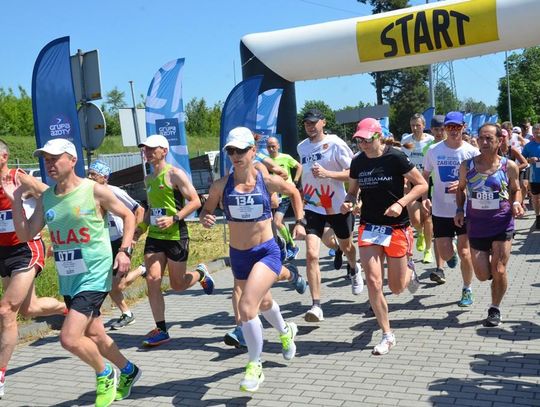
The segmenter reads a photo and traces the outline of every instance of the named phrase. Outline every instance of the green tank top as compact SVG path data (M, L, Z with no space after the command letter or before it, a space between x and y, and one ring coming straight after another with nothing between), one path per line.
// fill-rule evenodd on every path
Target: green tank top
M59 278L60 293L65 296L74 296L78 293L85 291L109 292L111 288L112 276L112 255L107 222L107 217L101 217L97 212L94 196L94 188L95 182L88 179L84 179L78 187L65 195L59 196L55 195L53 186L43 193L43 204L44 218L49 230L54 252L55 263Z
M163 240L179 240L188 237L188 233L187 226L184 220L173 224L169 227L165 229L160 229L156 224L157 219L162 216L174 216L184 205L184 198L180 191L176 190L165 182L165 176L172 167L171 163L167 165L160 173L146 179L147 196L150 214L150 221L148 237Z

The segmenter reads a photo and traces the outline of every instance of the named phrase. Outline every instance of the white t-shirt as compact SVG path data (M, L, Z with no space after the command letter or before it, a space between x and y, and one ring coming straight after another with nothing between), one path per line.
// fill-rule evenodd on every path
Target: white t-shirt
M119 238L123 237L123 222L122 218L110 212L107 213L108 219L108 224L110 239L112 241L118 240ZM125 191L118 187L112 185L106 184L113 193L130 211L134 212L139 205L135 200L128 195Z
M459 169L460 165L463 161L474 157L480 154L479 150L465 141L458 149L449 148L444 141L436 144L427 151L424 160L424 171L431 173L434 185L432 195L432 212L434 216L449 218L454 218L456 210L456 193L446 193L446 187L453 182L459 180Z
M325 178L315 178L311 170L313 166L318 164L325 169L331 171L341 171L349 169L353 154L351 150L344 141L335 135L327 134L322 141L313 144L308 137L297 146L297 150L303 170L302 175L302 183L304 190L303 197L306 202L305 209L324 215L331 214L339 214L341 205L345 198L346 193L343 182L337 180Z
M432 135L423 133L423 139L419 141L415 139L413 134L410 134L404 137L401 141L402 146L408 143L413 143L413 149L411 150L405 147L402 148L402 150L408 157L413 164L421 171L423 170L424 153L425 147L429 144L433 142L434 138Z

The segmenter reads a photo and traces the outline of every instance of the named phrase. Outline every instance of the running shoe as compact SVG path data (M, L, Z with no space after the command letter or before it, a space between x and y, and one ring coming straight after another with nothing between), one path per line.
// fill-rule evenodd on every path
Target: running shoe
M147 270L145 265L144 263L139 266L140 270L140 276L144 278L146 278L147 272Z
M498 326L502 323L501 318L500 310L496 308L492 307L490 307L488 311L488 315L486 319L484 321L484 326L489 327L494 327Z
M296 246L291 246L287 248L287 261L290 261L295 260L300 250L300 248Z
M383 337L380 343L373 348L372 353L374 355L383 355L387 354L390 350L390 349L396 345L396 341L395 337L393 333L389 333L387 334L383 334Z
M294 287L296 291L300 294L303 294L306 290L307 284L305 280L300 274L296 266L296 265L292 264L292 263L287 265L287 269L291 272L292 278L290 282Z
M224 336L224 343L230 346L234 346L236 348L247 348L247 347L243 334L241 327L242 326L236 326L233 330L229 332Z
M111 324L111 329L113 330L117 330L134 323L135 321L135 317L132 313L131 317L126 314L122 314L120 318Z
M433 272L430 273L430 280L435 282L440 285L444 284L446 281L444 270L440 268L436 268Z
M106 407L111 405L115 401L117 380L116 374L116 370L109 365L111 372L108 376L100 376L96 378L97 383L96 386L96 394L95 407Z
M245 374L243 379L240 383L240 390L247 392L256 392L259 388L260 384L262 384L264 380L264 375L262 370L262 366L261 362L256 362L250 361L246 366Z
M170 341L171 339L168 333L163 331L158 328L155 328L148 334L146 339L142 341L142 345L146 347L155 347L166 343Z
M335 271L336 270L340 270L342 266L343 262L343 253L339 247L335 252L335 256L333 262Z
M425 250L424 253L422 262L425 264L432 263L433 261L433 256L431 250Z
M196 270L203 273L203 279L199 282L202 287L205 293L209 295L213 293L214 288L215 284L213 279L210 275L205 265L201 263L197 265Z
M458 306L463 307L468 307L472 305L473 303L473 294L471 289L464 288L462 291L462 295L461 299L458 303Z
M285 360L290 360L294 358L296 351L296 346L294 340L297 334L298 330L297 325L293 322L286 322L287 332L279 336L282 346L282 354Z
M358 295L363 291L364 287L364 282L361 273L361 268L360 266L357 262L355 265L355 274L350 276L351 280L352 294L354 295ZM349 270L350 269L350 265L347 265Z
M307 311L304 318L306 322L320 322L324 320L323 312L320 306L313 305L310 310Z
M329 249L328 256L333 257L335 256L336 252L334 249Z
M420 282L415 270L415 265L412 259L413 258L409 258L407 264L408 268L412 271L410 280L407 287L409 291L411 294L415 294L419 288L420 286Z
M142 374L142 371L135 365L133 365L133 373L127 374L121 373L116 391L116 395L115 400L117 401L122 400L128 398L135 383L138 381Z
M416 243L416 247L419 252L421 252L425 251L426 245L424 235L423 233L418 233Z
M446 262L448 266L448 267L453 269L456 268L458 261L458 257L454 250L453 256Z

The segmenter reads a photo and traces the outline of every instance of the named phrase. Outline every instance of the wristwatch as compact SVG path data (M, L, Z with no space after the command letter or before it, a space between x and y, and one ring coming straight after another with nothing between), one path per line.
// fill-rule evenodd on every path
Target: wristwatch
M307 224L304 218L300 219L299 219L295 221L295 225L300 225L304 227L304 229L307 225Z
M120 247L118 250L118 252L124 252L127 256L131 258L133 252L133 248L131 247Z
M175 215L172 216L173 220L174 223L178 223L180 220L179 216L175 214Z

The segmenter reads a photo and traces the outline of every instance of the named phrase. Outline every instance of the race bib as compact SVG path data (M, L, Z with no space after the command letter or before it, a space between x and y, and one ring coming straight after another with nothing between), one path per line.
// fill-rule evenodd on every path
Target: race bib
M227 198L227 202L232 218L239 220L255 220L259 218L263 215L264 207L262 194L258 193L256 194L234 195L229 195Z
M499 209L500 203L499 196L499 192L483 191L476 191L472 193L471 201L471 205L473 209L482 210L493 210Z
M116 223L115 220L109 217L108 223L108 227L109 231L110 239L112 241L116 240L121 237L121 235L119 231Z
M164 208L150 208L150 224L154 226L158 225L157 224L157 220L161 217L166 215L166 209Z
M445 187L444 200L445 203L449 203L454 204L456 203L456 194L454 193L449 193L449 187Z
M0 233L6 233L13 232L15 231L13 221L12 215L12 211L11 210L8 210L4 211L0 211Z
M57 271L60 276L71 276L85 273L88 271L85 263L82 256L82 252L80 248L76 248L78 249L60 250L54 251L54 255Z
M366 225L362 233L361 239L363 242L370 243L387 247L390 245L393 230L391 226L386 226L367 224Z

